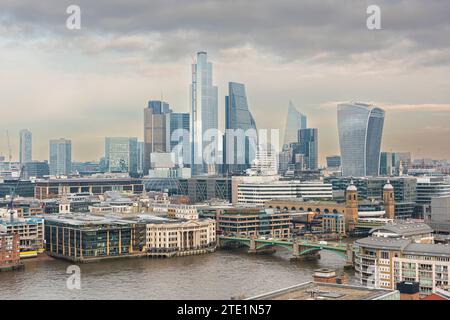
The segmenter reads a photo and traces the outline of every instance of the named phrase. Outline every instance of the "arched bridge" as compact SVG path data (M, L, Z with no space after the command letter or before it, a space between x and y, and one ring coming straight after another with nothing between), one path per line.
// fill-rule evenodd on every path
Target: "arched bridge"
M306 257L316 255L320 250L325 250L333 252L346 259L349 264L352 259L352 250L350 245L341 243L329 242L325 244L318 242L297 240L291 241L276 239L251 238L227 236L219 236L219 245L223 247L228 245L234 243L249 247L249 253L255 253L262 249L271 248L277 248L286 249L291 252L294 258Z

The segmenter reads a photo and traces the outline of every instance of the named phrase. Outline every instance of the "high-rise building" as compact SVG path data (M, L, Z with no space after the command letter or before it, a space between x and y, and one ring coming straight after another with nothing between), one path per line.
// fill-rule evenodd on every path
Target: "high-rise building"
M144 160L143 171L144 175L147 175L150 168L150 153L166 152L166 114L170 113L171 111L168 103L161 101L148 101L148 107L144 109Z
M304 164L306 170L318 170L318 129L314 128L307 128L298 130L298 141L300 149L300 154L303 154Z
M24 129L20 131L20 163L23 164L32 161L32 134L29 130L25 129Z
M380 167L380 151L384 118L384 111L377 107L368 104L360 103L345 103L338 105L337 112L339 139L342 161L342 172L343 176L352 176L356 177L367 176L378 176Z
M307 118L304 114L300 113L290 101L289 104L286 123L284 137L284 145L290 145L290 143L294 143L298 141L297 140L298 130L307 128Z
M409 152L381 152L380 159L380 175L400 175L404 172L401 171L405 169L411 164L411 157Z
M192 66L191 102L191 146L192 150L191 155L191 166L193 175L210 174L215 174L217 169L216 164L219 156L218 151L219 146L218 127L218 87L213 85L213 80L212 63L207 61L207 52L198 52L196 62ZM207 153L212 143L215 148L216 153L212 152L208 157L208 159L204 159L204 150L208 147ZM202 139L209 134L214 136L208 142ZM216 131L212 133L211 129Z
M167 152L175 153L175 162L178 166L183 167L190 164L190 139L189 135L190 125L190 117L189 113L177 113L171 112L166 114L166 148Z
M225 168L228 173L241 172L249 168L252 162L255 158L258 143L256 123L249 109L245 89L245 85L240 83L230 82L228 86L229 92L225 99L225 126L226 130L225 135L225 147L224 152Z
M330 156L326 157L327 164L327 168L339 168L341 165L341 157L337 155L332 155L334 156Z
M137 170L138 174L143 174L144 170L144 149L145 145L144 142L140 141L138 141L137 144L137 157L138 161L137 166Z
M71 170L72 162L72 145L70 140L65 139L61 138L62 139L56 139L50 140L50 175L54 175L58 176L63 175L67 175L71 174L72 168Z
M137 138L123 137L106 137L105 140L105 156L108 172L127 172L133 175L137 174L138 157L137 144Z
M382 175L389 176L394 175L395 169L395 158L394 160L395 153L387 152L381 152L380 157L380 175Z

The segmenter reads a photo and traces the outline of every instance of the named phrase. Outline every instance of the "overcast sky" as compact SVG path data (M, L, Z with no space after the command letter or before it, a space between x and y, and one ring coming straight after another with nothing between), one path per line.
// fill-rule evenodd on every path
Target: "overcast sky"
M353 100L376 103L386 111L382 149L388 151L411 151L414 157L450 158L450 1L396 0L287 1L279 0L236 1L144 0L45 0L0 0L0 154L7 155L6 129L11 137L13 158L18 159L18 135L21 128L29 128L33 133L33 157L39 160L48 159L48 139L63 137L73 140L73 160L97 160L104 153L104 136L143 136L143 110L148 100L164 98L176 112L189 112L189 98L190 66L197 51L206 50L214 66L214 81L219 87L219 122L223 123L224 98L229 80L246 84L249 105L259 128L284 128L289 99L307 116L310 126L319 128L319 150L322 163L326 155L339 153L336 119L336 102ZM66 25L66 9L71 3L81 6L81 30L67 30ZM370 30L366 28L367 6L375 3L381 7L381 30Z

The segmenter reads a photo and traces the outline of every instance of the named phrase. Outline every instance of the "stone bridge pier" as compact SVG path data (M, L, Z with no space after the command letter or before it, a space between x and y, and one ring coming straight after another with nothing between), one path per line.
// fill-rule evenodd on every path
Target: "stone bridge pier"
M303 246L296 241L294 241L293 246L292 256L291 260L313 260L320 259L320 255L319 250L314 250L314 248Z
M256 242L255 238L251 238L250 240L250 244L249 248L248 253L256 253L257 251Z

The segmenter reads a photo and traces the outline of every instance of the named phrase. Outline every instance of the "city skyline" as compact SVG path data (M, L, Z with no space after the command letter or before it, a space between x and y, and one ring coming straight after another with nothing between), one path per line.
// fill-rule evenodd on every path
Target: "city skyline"
M450 150L441 147L449 144L450 94L448 90L449 44L444 31L449 25L444 4L409 2L407 12L403 5L382 1L378 4L383 8L383 30L372 32L365 27L365 3L352 6L343 3L338 9L335 5L310 2L300 10L290 0L257 8L245 2L236 5L236 25L223 18L230 9L219 3L208 11L208 17L200 17L194 13L195 2L185 1L175 13L168 13L154 3L151 7L137 0L135 9L127 14L135 17L135 23L125 28L120 22L127 19L118 5L80 1L83 12L82 29L76 32L66 31L64 23L66 3L50 1L42 5L26 1L21 5L4 4L6 15L0 30L2 35L0 59L3 72L0 82L3 100L2 116L8 119L13 158L18 160L18 134L20 129L27 128L33 132L33 159L46 160L48 139L64 136L73 140L73 158L77 160L96 160L101 157L104 137L117 135L142 137L142 109L148 100L160 99L162 93L175 112L189 112L190 65L196 52L205 49L214 65L214 84L218 86L219 128L224 124L224 100L228 82L233 81L245 84L253 115L260 128L277 128L283 130L289 99L307 116L311 127L320 128L320 163L324 165L326 156L339 153L335 109L337 103L343 101L365 101L379 106L387 112L382 151L410 151L414 158L450 158ZM254 10L263 17L289 12L295 13L274 21L275 25L269 29L248 15ZM133 15L149 10L161 14L150 22ZM8 154L5 132L0 132L0 155ZM251 25L265 29L271 37L258 37ZM30 17L30 9L40 13L41 20ZM52 98L41 94L49 88L54 88ZM205 31L208 22L214 21L219 26ZM323 40L323 34L332 35L333 41ZM109 6L109 14L102 13L101 6ZM244 38L238 30L247 31L250 36ZM107 15L112 15L119 23L113 24ZM350 32L352 36L340 37L341 32ZM332 21L328 26L323 26L322 21ZM215 31L222 37L211 37ZM345 42L350 38L357 45ZM34 32L27 36L27 28ZM119 133L116 125L121 124Z

